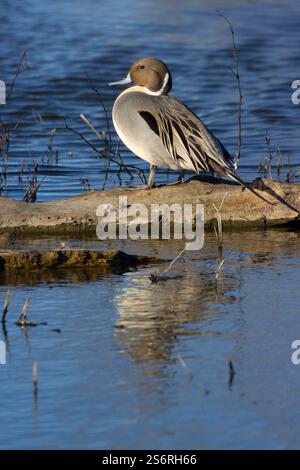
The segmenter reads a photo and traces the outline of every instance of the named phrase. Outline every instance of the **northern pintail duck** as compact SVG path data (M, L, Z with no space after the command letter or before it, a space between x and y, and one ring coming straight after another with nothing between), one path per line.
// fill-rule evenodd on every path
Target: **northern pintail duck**
M153 187L156 167L167 168L177 170L191 170L197 173L203 172L226 176L245 187L262 199L254 190L246 186L235 172L233 158L223 145L194 113L183 103L175 97L169 95L172 85L172 78L168 67L160 60L152 58L145 58L135 62L131 67L129 72L123 80L109 84L110 86L119 85L134 84L119 95L114 103L112 115L115 128L121 140L137 156L150 163L150 171L148 186Z

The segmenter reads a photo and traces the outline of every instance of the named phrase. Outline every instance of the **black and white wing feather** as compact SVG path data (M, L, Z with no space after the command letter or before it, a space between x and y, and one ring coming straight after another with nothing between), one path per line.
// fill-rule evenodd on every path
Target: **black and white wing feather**
M213 172L224 175L228 169L233 169L233 160L229 153L223 145L194 113L176 98L168 96L160 96L151 110L148 107L148 112L144 112L140 113L152 128L160 137L163 144L172 158L177 162L179 167L189 169L193 169L196 173L205 172Z
M151 99L147 105L147 111L140 111L139 113L151 128L160 138L164 146L173 160L177 163L180 168L193 170L198 174L201 172L211 172L221 176L226 176L245 187L261 199L268 202L254 190L246 185L236 173L234 167L233 158L223 145L205 125L189 108L176 98L166 95L161 95L158 100Z

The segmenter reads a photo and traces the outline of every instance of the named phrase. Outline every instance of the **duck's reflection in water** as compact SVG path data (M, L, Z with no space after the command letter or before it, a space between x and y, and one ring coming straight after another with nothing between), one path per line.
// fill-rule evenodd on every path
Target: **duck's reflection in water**
M237 285L237 280L232 277L227 277L216 290L215 276L212 267L206 269L191 263L178 263L176 271L176 278L170 279L165 282L151 283L149 276L154 269L149 268L126 274L126 280L125 285L115 298L116 306L119 316L116 326L116 335L122 351L127 351L135 362L157 363L175 360L172 353L173 348L177 341L178 335L212 335L218 333L211 329L211 322L218 315L222 315L222 306L227 303L236 301L228 292ZM171 275L175 275L174 270Z

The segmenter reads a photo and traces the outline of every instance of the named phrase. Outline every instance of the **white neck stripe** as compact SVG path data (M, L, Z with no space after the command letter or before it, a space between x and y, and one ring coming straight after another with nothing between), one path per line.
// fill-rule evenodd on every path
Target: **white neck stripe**
M156 96L160 96L164 91L167 84L169 80L169 75L167 72L166 75L165 75L162 87L157 91L152 91L145 87L145 92L148 94Z

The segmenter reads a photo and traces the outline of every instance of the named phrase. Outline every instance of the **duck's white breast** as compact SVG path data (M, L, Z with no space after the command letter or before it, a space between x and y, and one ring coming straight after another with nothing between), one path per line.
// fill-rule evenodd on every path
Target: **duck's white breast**
M176 163L164 146L160 138L149 126L139 113L139 111L143 111L147 112L149 100L158 99L149 96L138 90L142 87L133 87L123 92L116 100L112 112L114 126L120 138L127 147L135 154L139 157L148 162L159 167L177 169ZM156 102L151 101L151 108Z

